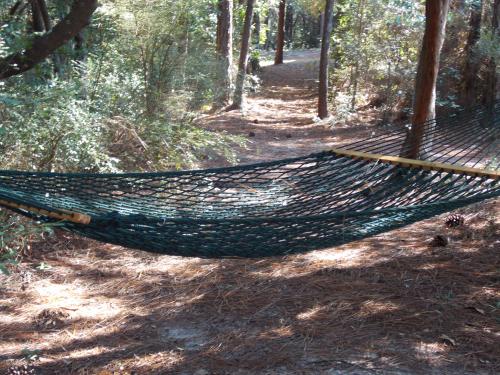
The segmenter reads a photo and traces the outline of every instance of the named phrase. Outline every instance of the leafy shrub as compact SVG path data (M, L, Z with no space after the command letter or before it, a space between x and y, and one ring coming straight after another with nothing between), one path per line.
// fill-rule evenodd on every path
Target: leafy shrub
M38 224L28 220L0 211L0 273L9 274L9 265L13 265L17 264L18 259L22 253L30 249L30 244L34 241L39 240L53 233L53 225L43 224Z
M20 78L7 86L0 98L0 166L6 168L59 171L100 171L113 172L127 170L156 170L168 168L192 168L209 153L215 153L235 162L235 155L230 148L233 144L243 144L240 138L201 129L194 124L193 117L188 110L190 97L184 93L177 93L162 101L163 111L147 115L141 101L141 85L137 74L108 66L104 68L91 57L86 64L74 64L70 79L55 79L35 85L25 83ZM138 148L127 142L127 148L118 148L117 132L123 135L124 131L134 135L144 146Z

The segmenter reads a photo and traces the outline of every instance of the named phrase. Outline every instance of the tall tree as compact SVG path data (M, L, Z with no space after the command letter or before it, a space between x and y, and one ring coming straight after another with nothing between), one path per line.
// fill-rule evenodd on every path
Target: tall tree
M75 0L72 5L69 13L48 32L34 39L29 47L21 51L12 54L0 59L0 79L4 79L28 71L54 53L55 50L65 44L73 38L85 27L89 24L92 15L97 7L97 0Z
M493 111L495 102L497 95L498 78L497 67L497 62L494 57L489 57L487 64L486 83L486 87L484 92L483 101L490 110ZM492 11L492 24L491 22L492 30L492 36L495 40L500 41L500 0L494 0Z
M219 0L218 4L217 25L216 47L217 63L217 76L215 100L215 107L219 108L228 104L231 98L232 78L232 62L233 58L232 54L233 44L232 40L233 28L233 0Z
M327 0L326 2L324 15L322 18L324 23L322 27L323 34L322 35L321 50L319 76L319 88L318 111L318 116L322 119L328 117L328 82L330 46L330 42L333 25L333 12L334 0Z
M32 28L34 32L42 32L47 31L45 27L45 23L42 14L39 1L37 0L32 0L31 3L32 24Z
M413 110L412 126L406 140L402 155L409 158L418 158L423 140L426 122L435 117L436 82L439 69L440 54L445 35L446 23L450 0L426 0L426 13L425 30L421 50L418 63L415 87Z
M260 14L259 12L255 12L254 15L254 25L255 29L254 33L255 43L257 48L260 49L261 45L260 44L261 24Z
M463 70L462 79L463 85L461 95L461 103L468 106L474 105L477 99L478 79L478 75L480 64L479 57L476 50L476 46L480 36L481 22L482 16L483 0L474 0L471 5L471 10L469 22L469 31L465 48L465 62Z
M293 4L289 2L287 5L286 9L285 24L285 41L288 49L292 46L294 33L294 9Z
M351 110L354 110L356 105L356 99L358 90L359 72L360 67L359 65L361 56L358 55L358 57L355 61L352 71L351 77L352 91L351 106ZM358 9L357 13L358 15L358 25L357 30L356 41L358 45L362 45L364 43L363 38L364 23L365 13L365 0L359 0L358 5Z
M251 36L251 30L253 13L254 5L255 0L247 0L247 4L246 8L245 17L242 35L241 47L239 59L238 71L233 103L228 109L237 109L241 108L243 101L244 84L246 75L248 60L249 44Z
M279 6L278 21L278 27L276 41L275 64L282 64L283 62L284 51L285 37L285 22L286 4L286 0L280 0Z

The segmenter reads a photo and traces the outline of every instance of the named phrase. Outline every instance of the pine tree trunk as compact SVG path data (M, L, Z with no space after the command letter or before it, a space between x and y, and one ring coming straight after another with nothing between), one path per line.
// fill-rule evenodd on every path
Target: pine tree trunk
M462 78L463 86L461 96L461 103L467 107L473 106L477 101L478 82L479 62L475 47L480 37L481 22L482 14L483 0L471 3L471 11L469 23L469 32L465 49L465 61Z
M358 88L359 74L359 65L361 57L362 56L358 56L355 62L351 81L353 86L351 102L351 110L355 111ZM357 34L357 42L358 46L362 45L363 41L362 34L363 36L364 17L364 13L365 7L364 0L359 0L358 5L358 10L359 20Z
M229 109L237 109L241 108L243 101L244 84L247 68L248 60L249 44L251 36L251 31L253 12L254 4L255 0L247 0L247 4L246 9L242 37L240 56L239 59L238 72L234 97L233 105Z
M323 37L324 29L324 13L321 13L320 16L320 35L321 39Z
M293 5L289 2L286 9L285 24L285 37L287 48L290 48L293 42L293 36L294 16L294 12Z
M217 66L217 70L215 102L214 104L216 108L220 108L228 104L231 98L232 78L232 67L233 63L232 48L233 18L233 0L219 0L218 4L217 27L216 48Z
M31 0L30 2L31 6L32 22L32 30L35 32L42 32L46 31L43 17L38 0Z
M279 7L278 22L278 26L276 43L275 64L282 64L283 62L284 49L285 37L285 22L286 4L286 0L280 0Z
M445 35L446 21L450 0L427 0L426 5L426 19L425 30L418 64L415 87L413 110L412 126L405 142L405 145L402 151L402 156L410 158L418 158L420 153L425 129L426 122L435 117L436 84L439 67L440 52L442 47Z
M329 65L330 45L330 41L333 24L333 10L334 0L327 0L326 2L324 16L323 18L324 22L322 29L323 30L321 48L319 82L318 116L322 119L327 118L329 114L328 111L328 81Z
M272 35L272 11L273 10L269 9L268 14L265 21L267 26L266 40L264 48L266 49L264 50L270 50L272 47L272 40L273 42Z
M254 35L257 37L255 38L256 44L256 48L259 49L260 49L261 45L260 44L261 24L260 14L259 12L255 12L254 15Z
M497 64L494 58L489 57L487 65L486 85L483 98L483 102L487 107L493 117L493 114L495 103L498 93L497 91L498 87L498 81ZM497 40L500 40L500 0L495 0L493 4L492 13L492 33L497 36Z

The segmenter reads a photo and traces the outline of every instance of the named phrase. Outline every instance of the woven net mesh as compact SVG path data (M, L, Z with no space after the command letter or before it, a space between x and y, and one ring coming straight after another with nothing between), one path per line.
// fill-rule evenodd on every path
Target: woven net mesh
M428 170L413 169L370 161L356 160L327 151L297 158L236 167L191 171L155 173L99 174L71 174L9 171L0 171L0 199L55 212L67 210L88 214L92 219L89 225L61 222L65 229L102 241L164 254L207 257L258 257L289 254L338 245L396 228L479 201L500 196L499 179ZM428 123L422 155L422 159L497 171L500 152L500 105L492 111L473 110ZM381 136L347 145L342 148L393 155L399 155L405 146L405 130L398 129ZM50 223L53 219L20 209L19 213Z

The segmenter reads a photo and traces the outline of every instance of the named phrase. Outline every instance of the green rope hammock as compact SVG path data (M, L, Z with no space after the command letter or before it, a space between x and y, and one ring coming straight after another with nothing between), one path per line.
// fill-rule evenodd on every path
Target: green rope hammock
M497 167L500 154L500 106L498 102L493 111L472 110L427 123L422 155L423 162L398 158L404 149L405 130L400 128L333 150L296 158L236 167L191 171L156 173L99 174L76 174L0 171L0 204L24 215L47 222L62 221L61 225L68 230L101 241L164 254L204 257L260 257L295 253L338 245L396 228L486 199L500 196L500 174Z

